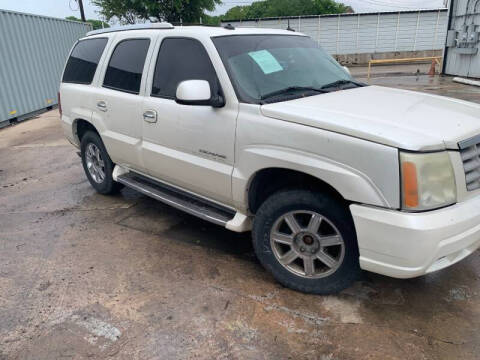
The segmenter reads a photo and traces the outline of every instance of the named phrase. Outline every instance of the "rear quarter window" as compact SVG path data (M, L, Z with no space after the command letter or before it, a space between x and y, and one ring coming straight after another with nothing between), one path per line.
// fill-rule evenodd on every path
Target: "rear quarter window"
M62 81L68 83L91 84L97 68L100 59L102 55L108 40L107 38L96 38L94 39L88 39L79 41L72 51L65 68Z

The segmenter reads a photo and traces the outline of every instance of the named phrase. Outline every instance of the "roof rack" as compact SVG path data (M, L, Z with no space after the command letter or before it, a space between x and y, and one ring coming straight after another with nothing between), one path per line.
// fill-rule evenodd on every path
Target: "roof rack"
M112 27L103 29L95 30L87 32L86 36L90 36L100 34L113 32L124 31L135 30L158 29L174 29L173 25L167 22L160 22L158 23L151 23L139 24L129 25L117 27Z

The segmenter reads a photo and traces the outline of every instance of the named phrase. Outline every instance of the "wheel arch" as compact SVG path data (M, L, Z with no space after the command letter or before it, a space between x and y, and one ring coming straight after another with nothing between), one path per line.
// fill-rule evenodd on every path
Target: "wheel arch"
M359 168L355 168L350 165L314 153L283 147L267 145L252 145L241 150L238 156L239 161L233 172L232 185L233 200L238 208L254 214L259 204L266 197L257 194L266 192L261 186L267 184L269 189L266 195L270 195L272 187L278 190L276 183L280 182L288 187L298 186L329 191L345 201L392 208L397 204L389 202L396 199L391 196L387 198L383 192L385 189L384 182L388 179L377 171L372 179L365 170L370 171L372 166L365 166L364 162L359 162ZM287 180L283 181L284 175L286 175ZM370 161L375 163L375 157ZM374 181L380 181L379 185ZM272 181L275 185L269 185ZM257 200L259 195L261 200Z
M359 203L389 208L393 208L381 191L372 180L362 172L342 164L320 161L313 158L304 158L305 162L291 162L282 160L273 162L275 166L263 167L247 173L251 175L246 178L240 178L246 173L239 170L234 172L233 187L234 200L248 212L255 214L262 202L275 192L287 188L296 188L328 192L340 200L349 203Z
M288 168L276 167L270 167L261 169L254 173L250 178L247 188L247 196L248 208L251 213L255 214L258 209L267 198L278 191L288 189L299 189L319 191L328 193L345 204L349 203L338 190L330 184L323 180L308 173Z
M73 121L72 125L72 129L75 141L76 141L78 145L82 142L80 141L87 131L92 131L99 135L101 138L100 133L97 129L91 122L86 120L82 118L78 118Z

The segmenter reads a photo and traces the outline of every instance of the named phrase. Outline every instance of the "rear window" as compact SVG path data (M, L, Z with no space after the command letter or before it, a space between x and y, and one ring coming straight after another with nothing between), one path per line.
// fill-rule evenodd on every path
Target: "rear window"
M78 42L74 48L69 58L64 72L62 81L68 83L91 84L97 67L108 40L107 38L97 38L93 39L89 39Z
M137 94L139 93L142 75L146 57L150 43L150 39L130 39L121 41L116 47L111 57L105 76L103 86L109 88L130 93Z

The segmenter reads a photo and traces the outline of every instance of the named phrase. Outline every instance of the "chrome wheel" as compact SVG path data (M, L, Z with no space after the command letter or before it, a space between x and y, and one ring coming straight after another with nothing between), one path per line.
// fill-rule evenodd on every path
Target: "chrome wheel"
M283 267L296 275L307 278L321 278L326 277L332 274L339 268L343 261L345 254L345 244L343 238L337 228L325 217L315 212L303 210L299 210L290 212L282 216L275 222L270 234L270 244L276 258Z
M89 143L86 148L85 154L85 158L88 171L92 179L97 183L102 183L105 179L105 163L101 155L100 150L94 143Z

